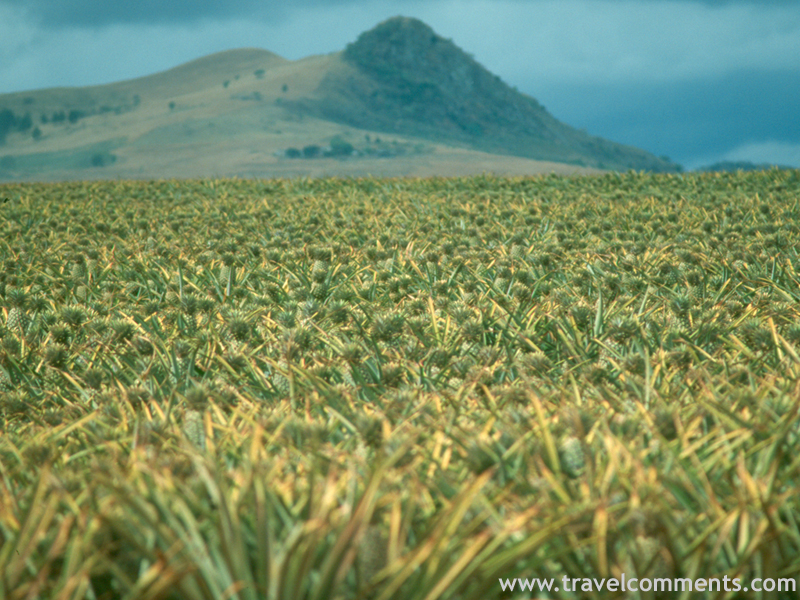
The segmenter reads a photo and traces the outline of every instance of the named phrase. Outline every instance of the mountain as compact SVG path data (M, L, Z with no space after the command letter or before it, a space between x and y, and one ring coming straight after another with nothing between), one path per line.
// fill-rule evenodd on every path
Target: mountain
M450 41L439 36L427 25L416 19L395 17L360 35L357 41L347 46L341 57L355 69L343 76L341 71L331 73L322 80L319 100L301 103L303 107L325 118L357 127L375 129L461 143L483 151L608 169L666 171L677 171L677 165L641 150L594 137L559 122L534 99L511 88Z
M694 171L703 172L734 172L741 171L768 170L773 168L782 169L790 169L793 167L777 165L770 163L755 163L748 161L722 161L698 168Z
M100 86L49 89L0 95L0 180L45 180L243 176L250 177L347 175L422 176L490 172L519 175L546 172L591 173L601 169L675 171L679 166L641 150L593 137L559 122L532 98L510 88L471 57L418 20L395 17L364 33L342 52L290 61L262 49L237 49L210 55L150 76Z

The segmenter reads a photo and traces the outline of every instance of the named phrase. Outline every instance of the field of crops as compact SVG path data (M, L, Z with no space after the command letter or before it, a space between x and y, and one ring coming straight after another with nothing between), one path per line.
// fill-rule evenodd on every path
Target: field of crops
M716 577L798 579L800 565L800 171L775 170L750 173L519 178L115 182L0 185L0 409L0 598L211 600L583 598L616 596L585 591L501 592L498 578ZM626 598L796 598L796 593L732 593L617 593Z

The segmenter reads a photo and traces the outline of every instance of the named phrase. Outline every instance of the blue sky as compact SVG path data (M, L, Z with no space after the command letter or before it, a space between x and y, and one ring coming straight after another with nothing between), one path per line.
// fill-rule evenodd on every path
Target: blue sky
M556 118L590 133L668 156L689 169L720 160L746 160L800 167L800 0L560 0L295 0L289 3L272 0L148 0L116 3L98 0L0 0L0 93L47 87L98 84L149 74L216 51L240 47L262 47L290 59L341 50L361 32L394 15L416 16L447 37L512 86L538 99Z

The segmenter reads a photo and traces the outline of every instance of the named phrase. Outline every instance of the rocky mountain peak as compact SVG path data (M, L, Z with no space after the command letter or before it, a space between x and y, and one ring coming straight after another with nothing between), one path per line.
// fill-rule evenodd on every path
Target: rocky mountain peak
M387 83L402 84L415 86L424 85L435 86L448 95L473 94L477 88L486 91L487 86L497 85L499 81L471 57L452 42L436 34L432 28L417 19L402 17L394 17L361 34L355 42L347 46L344 55L345 59L356 65L363 71Z

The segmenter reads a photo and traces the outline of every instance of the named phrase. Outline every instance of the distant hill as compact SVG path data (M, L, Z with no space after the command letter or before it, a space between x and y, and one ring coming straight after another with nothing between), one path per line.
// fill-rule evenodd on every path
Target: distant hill
M342 52L290 61L262 49L239 49L213 54L147 77L98 86L48 89L0 95L0 180L59 180L108 178L239 177L456 175L486 172L520 175L546 172L583 173L611 170L677 171L680 166L641 150L587 135L557 121L535 100L511 88L453 44L417 20L397 16L364 33Z
M350 71L334 70L322 80L319 100L300 102L301 106L325 118L349 125L460 143L485 151L608 169L664 171L677 171L679 166L666 159L656 157L642 150L591 136L559 122L534 99L511 88L450 41L439 36L427 25L417 19L394 17L364 33L343 52L342 58L356 69Z
M791 169L792 167L776 165L769 163L754 163L747 161L722 161L707 166L696 169L696 171L715 172L733 172L740 171L767 170L772 168L785 169Z

